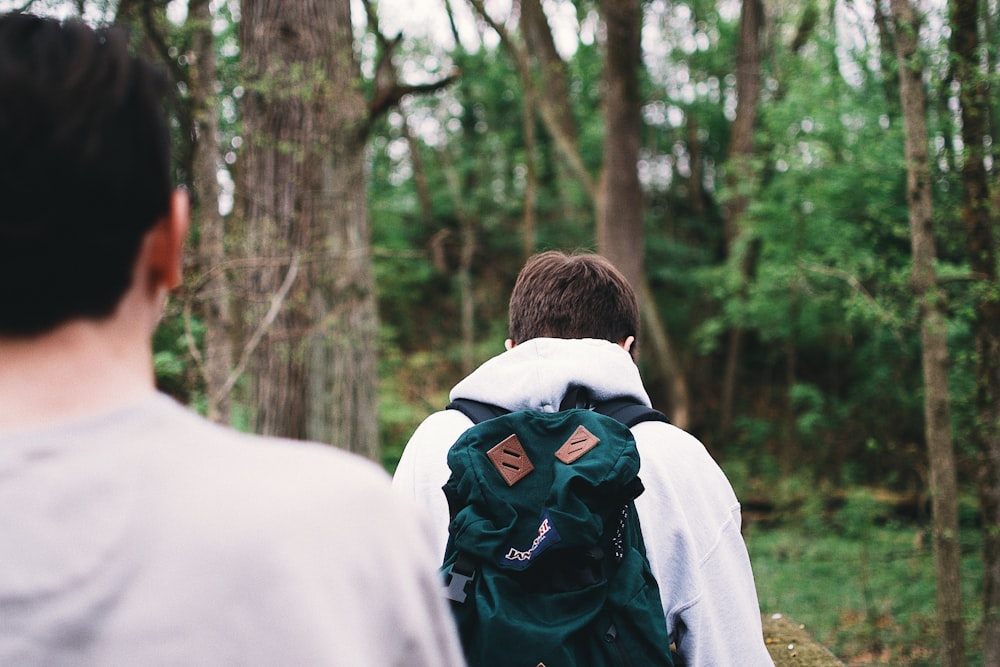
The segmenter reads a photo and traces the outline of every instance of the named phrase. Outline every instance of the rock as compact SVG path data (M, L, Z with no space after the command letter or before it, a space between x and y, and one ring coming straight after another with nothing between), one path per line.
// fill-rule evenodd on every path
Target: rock
M804 627L783 614L762 614L762 620L765 642L776 667L844 667L844 663L807 633Z

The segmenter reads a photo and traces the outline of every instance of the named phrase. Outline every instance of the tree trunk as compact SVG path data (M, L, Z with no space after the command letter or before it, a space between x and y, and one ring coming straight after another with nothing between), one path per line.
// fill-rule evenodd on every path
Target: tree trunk
M736 116L732 126L726 174L728 197L725 207L724 234L729 257L735 257L742 234L741 226L743 216L749 204L752 185L754 178L752 164L754 149L753 135L756 126L762 82L761 71L761 36L764 18L763 0L744 0L741 10L736 87L737 97ZM737 322L730 332L721 395L720 430L724 435L730 431L733 419L735 395L742 347L743 329ZM744 247L743 255L738 261L744 288L751 280L755 269L757 250L752 243ZM746 300L742 289L736 298Z
M667 396L663 405L657 405L656 397L651 396L655 407L666 413L673 424L682 429L688 429L691 421L690 394L675 347L667 332L659 313L657 304L650 291L648 281L644 280L642 290L648 296L642 302L643 323L646 327L646 335L644 339L652 350L652 357L657 360L656 368L668 383Z
M409 126L407 114L403 113L403 119L401 131L407 143L413 170L414 182L416 187L418 200L423 224L429 229L433 227L433 210L429 185L426 172L420 152L420 143L414 135Z
M700 218L705 214L704 168L699 137L699 127L695 110L691 107L686 114L686 137L687 149L690 156L690 173L688 191L688 201L693 217Z
M641 34L642 14L640 0L603 0L601 4L607 35L603 81L603 103L605 118L604 158L596 211L598 250L620 270L643 300L644 269L643 194L638 174L638 163L641 138L641 100L639 88L639 72L641 65Z
M764 8L761 0L744 0L741 10L736 72L736 85L737 103L735 117L732 125L726 173L726 183L729 193L725 208L725 234L730 250L741 235L740 222L749 204L753 172L751 162L754 152L754 135L762 86L761 65L761 35L764 19Z
M989 132L987 112L990 100L987 79L980 67L981 57L976 0L954 0L951 4L952 48L955 58L955 77L959 84L962 122L962 141L965 152L962 164L963 197L962 216L967 232L967 253L971 270L980 283L975 325L977 427L975 431L979 453L979 493L983 523L983 558L984 562L982 643L984 665L1000 665L1000 531L996 530L1000 523L1000 284L997 273L997 255L985 162L985 138Z
M667 380L669 387L669 405L661 406L681 429L688 425L690 416L688 392L676 353L645 277L644 197L638 173L642 129L639 75L642 65L641 42L642 8L640 0L602 0L601 9L606 28L605 60L603 76L603 91L605 126L603 166L595 203L598 250L620 270L637 292L645 333L640 351L648 349L660 374Z
M537 106L537 95L533 85L525 85L523 92L523 100L522 117L525 145L525 167L526 171L525 182L524 207L522 222L522 254L525 260L534 254L537 246L537 219L538 181L536 127L535 115Z
M909 0L891 0L899 74L900 99L904 123L907 176L907 198L913 261L911 285L919 305L924 385L925 432L928 450L933 521L933 541L942 665L956 667L965 666L964 628L961 613L960 560L957 502L957 484L950 418L950 396L948 384L949 356L947 346L944 295L938 284L935 267L936 256L926 120L926 102L922 79L922 69L917 58L918 19Z
M224 220L218 209L218 107L215 86L217 78L214 36L211 27L212 19L208 0L191 0L188 9L188 23L191 29L192 59L189 88L195 134L192 181L193 208L199 229L197 259L202 277L200 288L205 332L201 355L201 369L206 389L208 418L227 425L231 420L230 375L233 371L232 331L229 282L227 274Z
M462 193L474 190L474 183L470 182L463 183L453 157L447 147L437 152L459 225L459 264L455 277L459 303L459 323L461 335L461 366L463 375L467 375L475 369L475 313L474 290L472 272L475 256L478 231L478 219L469 209Z
M883 75L882 84L886 102L886 110L890 118L897 119L900 113L900 105L899 76L895 71L897 66L896 59L896 39L889 21L890 17L884 13L882 0L873 1L874 21L879 39L879 51Z
M261 313L269 299L276 314L262 335L260 348L250 365L256 411L255 428L263 433L324 441L377 459L376 347L377 327L363 163L368 108L358 85L360 74L354 58L350 2L250 0L243 3L240 32L247 93L244 98L245 151L240 173L239 203L248 257L255 263L247 278L247 294L262 301L243 308L250 331L267 321Z

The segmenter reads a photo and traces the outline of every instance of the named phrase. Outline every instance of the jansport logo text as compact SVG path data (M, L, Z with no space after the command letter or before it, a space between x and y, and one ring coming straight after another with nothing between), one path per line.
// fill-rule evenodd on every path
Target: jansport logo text
M552 524L547 513L543 517L538 529L537 534L528 549L524 550L516 549L512 545L502 559L507 565L519 569L525 569L531 560L553 544L561 540L558 532Z

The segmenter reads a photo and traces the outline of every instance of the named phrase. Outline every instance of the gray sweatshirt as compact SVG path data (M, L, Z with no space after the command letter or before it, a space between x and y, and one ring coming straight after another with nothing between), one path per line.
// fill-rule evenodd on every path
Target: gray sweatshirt
M388 474L370 462L320 445L251 437L213 425L165 397L156 394L118 411L0 437L0 665L190 665L457 666L463 663L450 615L440 598L437 566L425 523L389 489Z

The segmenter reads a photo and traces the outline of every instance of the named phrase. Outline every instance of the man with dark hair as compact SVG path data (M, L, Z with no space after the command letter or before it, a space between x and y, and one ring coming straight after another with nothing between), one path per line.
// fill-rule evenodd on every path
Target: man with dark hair
M164 77L146 63L127 57L125 36L119 31L93 32L82 23L67 23L64 28L28 15L11 15L4 19L0 73L2 79L0 187L5 197L0 235L0 335L35 335L75 317L98 318L109 316L130 283L134 259L145 233L167 214L172 204L167 120L159 110L167 86Z
M622 274L606 259L598 255L582 255L570 256L557 252L548 252L537 255L526 264L519 275L511 295L509 308L511 341L526 341L538 338L591 338L618 343L634 357L634 343L639 327L639 312L635 293Z
M321 445L247 436L209 423L155 390L150 340L168 291L180 283L181 250L188 223L187 196L171 186L168 124L162 107L166 83L156 70L129 54L125 36L114 30L93 30L84 24L13 14L0 19L0 359L0 664L194 664L459 665L462 661L451 620L438 594L433 548L425 524L389 489L388 476L373 463Z
M727 479L699 441L677 427L658 421L647 421L631 428L640 456L639 475L646 490L634 501L650 566L658 584L669 636L685 665L737 666L772 665L763 640L758 602L746 547L740 532L740 505ZM583 393L596 403L625 398L651 406L632 356L640 323L636 295L623 276L604 257L547 252L531 258L519 274L510 300L507 351L487 361L453 388L450 399L478 401L510 411L529 410L552 412L559 410L568 393ZM450 475L446 457L451 446L472 423L460 410L444 410L425 419L407 444L392 482L395 489L427 508L435 519L436 544L443 555L448 540L449 510L442 488Z

